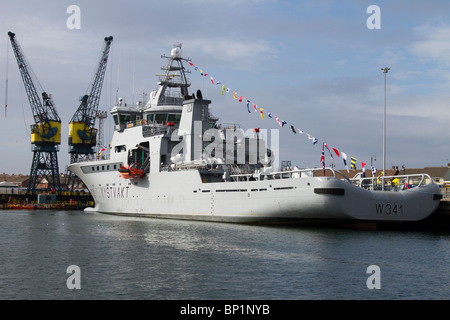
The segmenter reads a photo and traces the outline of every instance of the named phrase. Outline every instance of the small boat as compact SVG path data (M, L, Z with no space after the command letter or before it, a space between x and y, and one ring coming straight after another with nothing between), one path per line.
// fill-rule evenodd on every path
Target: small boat
M121 177L125 179L129 179L131 178L131 174L129 168L122 165L118 170L120 174L120 178Z
M129 171L133 179L134 178L141 178L145 173L145 171L140 167L136 164L134 164L129 167Z
M9 209L14 210L34 210L35 208L34 206L30 205L9 205Z
M121 166L118 170L121 175L122 178L126 179L141 178L145 173L145 171L140 167L136 164L133 164L127 167L122 165Z

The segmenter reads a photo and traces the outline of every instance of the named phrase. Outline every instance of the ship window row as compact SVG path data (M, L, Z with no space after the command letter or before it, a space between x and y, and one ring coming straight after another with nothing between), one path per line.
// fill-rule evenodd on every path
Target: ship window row
M92 172L101 171L107 171L116 170L118 169L117 164L113 164L115 165L106 165L92 166L91 169Z
M249 190L245 189L223 189L219 190L216 190L216 192L246 192Z
M141 119L141 116L137 114L114 114L113 117L115 125L121 127L131 127L141 125L161 124L164 125L167 123L173 122L175 124L179 124L181 117L181 113L161 113L151 112L153 113L148 113L144 119Z
M168 122L180 123L181 115L180 113L150 113L148 114L147 115L147 124L164 124Z
M110 164L98 165L94 165L82 166L81 169L84 174L88 174L93 173L105 171L114 171L119 169L120 165L121 164L118 163L114 164Z
M134 123L136 121L141 119L142 118L138 115L132 114L118 114L120 115L115 114L113 117L116 126L117 125L122 124L126 124L132 122Z
M220 190L216 190L215 192L248 192L248 189L218 189ZM274 190L290 190L295 188L291 186L289 187L276 187L272 189ZM258 189L251 189L251 192L266 191L267 191L267 188L262 188ZM203 190L200 192L207 193L211 192L211 190ZM193 190L194 193L197 193L197 190Z
M275 187L274 190L287 190L292 189L295 187Z

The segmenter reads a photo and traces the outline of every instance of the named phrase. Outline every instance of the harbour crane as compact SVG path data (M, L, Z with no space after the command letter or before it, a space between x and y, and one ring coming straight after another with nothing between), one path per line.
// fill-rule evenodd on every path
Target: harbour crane
M34 119L34 123L31 127L31 138L33 157L30 173L30 181L27 189L27 193L35 195L37 190L57 192L61 191L58 159L57 154L61 140L61 121L54 104L51 94L45 92L33 72L24 55L23 51L16 38L14 33L8 32L12 46L31 107ZM42 183L45 179L48 183L48 188L38 188L38 184ZM40 89L42 100L38 93L38 89ZM40 87L36 88L35 84Z
M93 80L88 87L88 93L84 95L80 98L80 105L70 121L69 126L69 135L68 139L70 158L70 163L74 163L81 161L89 160L95 152L96 141L97 137L97 129L94 127L98 111L99 102L101 94L110 48L113 40L112 36L104 38L104 46ZM78 179L73 173L68 172L68 188L72 190Z

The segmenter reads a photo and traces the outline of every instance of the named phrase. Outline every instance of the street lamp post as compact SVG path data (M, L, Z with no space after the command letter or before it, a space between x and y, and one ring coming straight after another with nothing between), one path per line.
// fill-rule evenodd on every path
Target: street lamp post
M386 82L387 74L390 69L391 68L386 67L381 69L383 72L385 77L384 78L384 111L383 132L383 166L382 185L382 189L384 192L385 186L385 180L386 170L385 166L386 160Z

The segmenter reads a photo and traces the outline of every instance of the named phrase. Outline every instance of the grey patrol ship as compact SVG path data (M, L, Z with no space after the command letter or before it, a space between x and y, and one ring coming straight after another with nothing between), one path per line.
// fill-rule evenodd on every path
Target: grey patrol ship
M189 83L183 63L191 60L181 57L181 44L173 48L170 56L161 56L168 61L163 74L159 75L158 90L151 92L148 102L137 106L128 106L121 100L110 111L115 123L108 159L69 164L69 169L81 179L90 191L95 201L95 207L86 209L109 214L224 222L251 223L286 223L306 221L373 221L377 222L419 221L431 215L438 207L441 196L438 188L427 175L409 176L395 176L400 182L395 190L377 190L376 184L358 183L349 179L339 171L327 167L327 176L322 175L322 169L300 169L295 167L277 171L273 168L275 156L257 132L252 135L244 135L242 129L235 125L221 126L211 112L210 101L203 98L200 90L193 94L188 93ZM406 188L411 179L416 182L414 188Z

